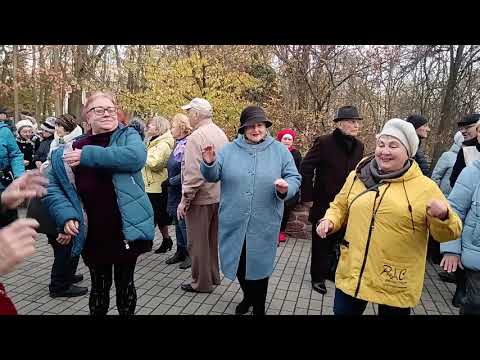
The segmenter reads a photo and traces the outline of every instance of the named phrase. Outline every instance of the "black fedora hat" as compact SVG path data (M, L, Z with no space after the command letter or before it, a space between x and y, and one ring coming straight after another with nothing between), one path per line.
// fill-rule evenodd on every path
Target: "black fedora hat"
M261 107L255 106L247 106L242 112L240 116L240 126L237 133L243 134L246 126L248 126L264 122L267 128L271 126L272 122L267 118L265 112Z
M335 122L346 119L353 119L362 120L356 107L354 106L343 106L338 109L334 119L333 121Z

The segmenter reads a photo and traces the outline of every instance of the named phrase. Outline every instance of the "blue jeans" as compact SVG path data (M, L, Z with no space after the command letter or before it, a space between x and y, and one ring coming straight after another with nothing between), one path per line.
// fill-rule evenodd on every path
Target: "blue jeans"
M346 294L337 288L336 288L335 292L334 305L334 315L362 315L365 310L368 303L367 301L356 298ZM384 316L399 315L403 316L410 315L410 308L402 308L379 304L378 307L378 316Z
M181 220L178 220L175 226L176 237L177 247L177 251L183 255L188 255L187 246L187 234L185 218Z

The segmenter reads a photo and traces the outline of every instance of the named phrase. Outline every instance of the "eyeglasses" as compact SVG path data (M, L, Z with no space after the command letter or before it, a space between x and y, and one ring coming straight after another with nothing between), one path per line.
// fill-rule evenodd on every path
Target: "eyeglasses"
M87 111L89 112L93 111L95 115L97 115L101 116L105 114L105 112L107 112L111 115L113 115L117 113L117 108L115 107L106 107L108 108L100 107L94 107Z

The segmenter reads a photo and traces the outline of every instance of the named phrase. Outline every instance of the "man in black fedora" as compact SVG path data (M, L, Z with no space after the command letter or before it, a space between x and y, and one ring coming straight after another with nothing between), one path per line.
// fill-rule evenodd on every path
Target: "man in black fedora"
M344 236L342 232L335 233L322 240L316 233L317 222L323 217L330 203L341 189L348 175L363 157L364 147L363 143L356 139L360 128L361 118L355 106L344 106L339 108L334 119L336 128L331 134L320 136L315 140L313 145L306 155L301 164L302 185L301 189L301 199L304 204L310 207L309 220L312 225L312 240L311 277L313 289L323 295L327 292L325 281L327 279L334 281L337 259L336 250L338 241Z

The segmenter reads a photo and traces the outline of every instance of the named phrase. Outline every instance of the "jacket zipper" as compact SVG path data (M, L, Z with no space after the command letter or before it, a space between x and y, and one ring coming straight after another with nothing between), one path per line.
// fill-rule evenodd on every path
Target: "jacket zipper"
M378 198L380 194L379 190L377 190L374 202L372 216L370 224L369 232L366 245L364 257L361 268L357 285L354 296L356 298L359 292L360 287L362 278L366 266L367 256L368 258L369 247L371 239L372 234L375 227L375 217L378 210L380 206L384 196L391 184L389 183L385 190L384 191L379 201L378 207L374 207L376 206L377 197Z
M373 230L375 226L375 214L372 214L367 242L363 261L360 273L359 278L355 292L354 297L357 297L360 287L362 278L365 268L368 255L369 247ZM378 193L377 192L376 198L378 197Z

